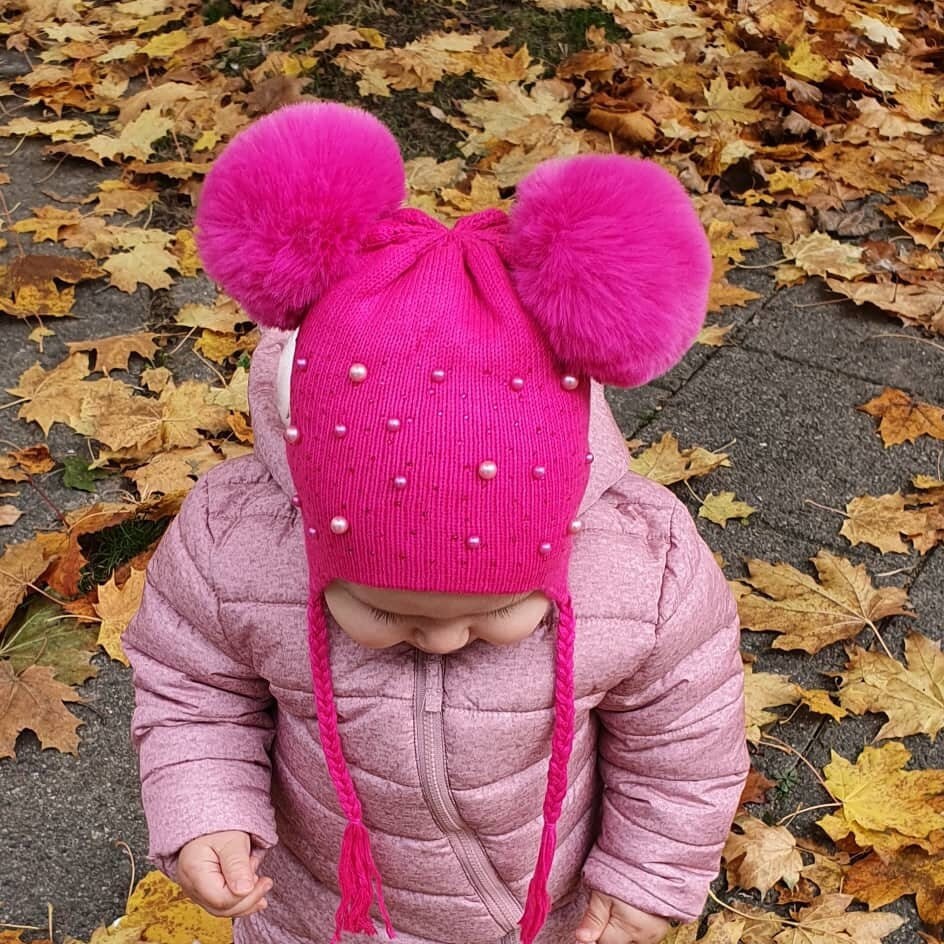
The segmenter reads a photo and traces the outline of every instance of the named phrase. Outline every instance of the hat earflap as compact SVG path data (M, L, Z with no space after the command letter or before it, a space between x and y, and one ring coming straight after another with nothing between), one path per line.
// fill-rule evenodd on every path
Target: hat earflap
M692 343L704 321L712 270L710 246L688 194L673 176L657 164L620 155L588 155L544 161L519 184L516 201L510 215L509 260L516 289L525 307L545 332L552 349L566 368L604 383L624 387L640 386L677 364Z
M405 198L405 172L398 144L388 129L377 119L361 109L336 104L304 102L283 107L258 120L235 136L213 165L200 192L195 223L196 240L205 270L261 325L289 329L297 326L312 303L349 272L366 231L378 218L396 209Z

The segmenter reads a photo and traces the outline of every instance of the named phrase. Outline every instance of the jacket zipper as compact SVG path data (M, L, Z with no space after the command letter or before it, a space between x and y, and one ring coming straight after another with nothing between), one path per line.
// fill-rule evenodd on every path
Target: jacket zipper
M425 800L436 823L448 839L464 871L492 917L506 933L503 942L514 942L517 938L516 928L522 908L497 874L478 838L471 832L462 820L447 783L446 762L443 725L443 706L444 668L442 656L417 651L415 665L414 719L416 736L415 745L421 786Z

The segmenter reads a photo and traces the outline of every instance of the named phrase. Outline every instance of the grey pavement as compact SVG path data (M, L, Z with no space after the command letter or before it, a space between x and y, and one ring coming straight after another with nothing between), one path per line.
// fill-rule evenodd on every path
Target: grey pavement
M942 639L944 604L944 553L883 555L865 545L853 549L838 533L842 517L806 501L841 509L854 496L904 490L915 473L938 474L943 444L927 439L885 450L876 433L874 420L855 408L891 384L936 403L944 403L944 352L918 340L923 335L892 318L839 303L817 282L776 291L770 269L741 269L731 277L762 295L756 302L709 320L737 324L724 348L695 347L675 370L642 390L608 393L624 433L652 443L671 430L684 446L725 447L733 464L691 484L697 494L729 489L759 509L745 527L733 521L726 529L696 518L707 544L723 554L728 577L745 575L744 558L784 561L812 573L808 560L821 546L867 566L871 574L899 571L876 582L908 587L919 619L884 620L882 634L899 655L904 634L912 625L933 638ZM131 847L138 877L145 868L146 832L138 797L137 768L128 734L132 703L130 671L100 654L94 658L101 672L79 689L87 702L73 709L84 721L78 758L41 749L31 731L19 736L16 760L0 760L0 792L5 802L0 824L0 922L46 926L48 902L54 907L57 942L65 933L84 939L122 913L132 869L119 841ZM35 359L51 367L67 352L63 342L159 326L154 317L210 290L204 279L177 284L168 299L143 290L131 297L96 284L79 287L75 319L48 320L57 333L38 358L24 323L0 316L0 386L9 388ZM29 215L29 208L49 202L41 187L63 193L85 193L102 174L87 165L65 160L46 183L36 183L55 163L39 159L39 145L28 141L5 159L14 182L3 189L15 220ZM839 726L801 709L773 732L821 768L833 749L852 759L875 736L883 718L847 719ZM844 658L840 645L814 656L770 650L771 634L744 633L744 648L757 656L757 670L787 673L804 686L829 687ZM805 766L793 755L768 751L755 757L756 765L781 785L764 811L777 818L828 799ZM19 503L28 513L0 536L5 545L57 524L51 511L24 487ZM0 439L22 446L44 440L40 430L15 420L13 409L0 410ZM90 503L96 496L63 488L58 471L41 478L43 487L61 509ZM906 738L920 765L944 768L944 739ZM85 441L58 426L48 438L54 457L89 453ZM917 941L913 903L905 898L891 907L909 918L909 924L887 940L895 944ZM175 376L207 376L200 361L182 349L171 364ZM99 482L99 498L115 499L130 483L116 475ZM805 834L822 841L812 812L795 820ZM777 256L769 244L746 261L759 266ZM698 507L685 485L674 488L694 512Z

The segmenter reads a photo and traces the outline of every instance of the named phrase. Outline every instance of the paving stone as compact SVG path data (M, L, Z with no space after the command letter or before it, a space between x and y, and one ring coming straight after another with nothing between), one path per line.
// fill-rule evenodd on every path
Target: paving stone
M0 923L47 926L47 902L53 906L57 942L66 933L86 941L96 927L124 913L131 876L131 861L116 841L126 842L134 855L136 874L139 878L146 866L147 833L140 805L137 760L129 735L133 702L131 670L99 653L92 659L100 668L99 675L78 689L88 704L70 707L86 724L81 728L78 758L49 749L42 752L33 732L24 732L18 739L16 760L0 759L0 780L5 810L17 814L0 816L0 889Z
M871 306L859 307L848 301L835 304L837 297L820 279L811 279L806 283L774 294L761 306L755 307L745 325L739 342L744 349L776 353L786 358L844 373L879 384L902 388L920 398L944 406L944 345L940 338L932 338Z
M733 467L721 468L692 484L699 494L732 489L737 497L758 509L753 518L781 532L796 535L846 554L853 549L839 533L842 515L809 504L806 499L841 511L853 497L867 493L877 495L908 488L914 473L934 473L941 445L930 439L885 449L874 428L874 419L855 408L881 391L876 384L784 359L774 354L723 348L675 394L636 436L653 443L667 431L674 432L683 448L695 444L729 453ZM908 566L909 555L882 554L866 545L859 545L864 559L881 559L884 566Z

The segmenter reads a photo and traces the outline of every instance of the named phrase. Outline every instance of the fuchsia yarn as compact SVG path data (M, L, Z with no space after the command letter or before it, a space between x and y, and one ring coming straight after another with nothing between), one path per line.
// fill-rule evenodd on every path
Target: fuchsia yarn
M542 589L556 606L555 700L542 838L520 925L522 944L531 944L552 906L547 892L573 737L575 620L566 579L577 524L574 519L589 478L589 378L630 385L669 369L702 324L711 261L699 222L681 186L657 166L612 155L554 161L525 180L511 221L497 209L474 213L448 228L417 209L396 209L404 175L397 147L384 127L355 108L307 104L282 108L237 136L207 178L197 219L197 237L206 269L264 325L299 326L291 383L291 424L286 431L286 449L304 529L309 575L309 649L320 740L341 810L348 822L340 849L335 944L343 931L375 934L369 911L375 898L389 936L394 936L358 795L344 758L333 693L323 591L335 578L390 589L434 592L508 594Z

